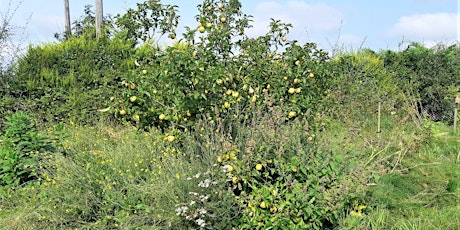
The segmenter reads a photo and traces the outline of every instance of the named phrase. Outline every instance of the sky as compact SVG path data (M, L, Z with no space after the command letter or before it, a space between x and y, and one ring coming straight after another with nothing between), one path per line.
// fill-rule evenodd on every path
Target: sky
M346 50L357 50L363 48L369 48L375 51L386 50L398 50L402 48L401 43L419 42L429 46L440 43L447 44L459 43L460 39L460 0L331 0L240 0L243 6L242 12L253 16L253 27L245 33L252 38L266 33L271 18L278 19L287 23L291 23L293 27L287 37L290 40L297 40L301 42L315 42L322 48L328 50L339 47ZM17 0L0 0L0 7L2 15L6 15L9 7L9 2L13 2L9 12L18 6L11 23L25 27L21 33L24 38L23 43L32 44L39 44L45 42L58 42L54 38L55 32L64 32L64 0L23 0L19 5ZM177 35L181 34L186 26L195 27L197 23L194 18L198 11L196 5L202 2L201 0L162 0L162 4L170 4L177 5L181 17ZM143 0L105 0L104 5L104 14L116 15L125 13L128 8L134 8L138 2ZM70 0L71 22L83 15L84 6L89 4L94 5L94 0Z

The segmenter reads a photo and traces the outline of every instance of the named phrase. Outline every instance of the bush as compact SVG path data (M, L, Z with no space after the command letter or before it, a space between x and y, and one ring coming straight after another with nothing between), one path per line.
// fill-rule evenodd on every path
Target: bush
M3 143L0 144L0 160L2 167L0 173L0 186L7 187L17 186L30 181L38 179L40 172L40 166L43 165L39 161L48 154L55 151L55 147L51 144L51 140L49 137L40 135L35 128L33 121L27 114L20 112L6 118L5 125L8 127L2 136Z
M411 43L407 48L399 52L387 51L382 54L385 66L389 71L397 75L402 81L404 89L409 93L414 92L418 100L417 107L420 113L435 121L446 120L452 121L455 95L459 92L460 78L458 77L460 73L459 58L459 54L460 50L458 45L447 46L440 44L432 48L427 48L417 43Z
M117 91L117 80L122 78L123 74L129 67L129 62L134 45L121 40L104 37L96 39L84 36L78 37L72 37L58 44L48 44L30 47L25 56L19 60L18 65L17 77L26 93L26 109L41 122L69 120L76 122L88 122L101 116L98 110L103 109L110 99L110 92Z

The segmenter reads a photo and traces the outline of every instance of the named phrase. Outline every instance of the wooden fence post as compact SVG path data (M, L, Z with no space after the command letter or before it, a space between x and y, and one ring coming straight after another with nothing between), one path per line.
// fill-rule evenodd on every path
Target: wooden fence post
M458 114L458 109L460 102L460 95L457 95L455 99L455 103L456 105L454 111L454 134L457 130L457 126Z

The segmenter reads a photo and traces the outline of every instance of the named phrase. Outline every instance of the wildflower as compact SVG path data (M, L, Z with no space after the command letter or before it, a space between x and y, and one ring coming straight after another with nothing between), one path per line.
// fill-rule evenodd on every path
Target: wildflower
M204 179L206 180L200 182L198 185L199 187L208 188L211 183L211 180L207 179Z
M201 196L199 198L201 202L203 202L209 199L209 196L205 195L207 196L203 195L199 195Z
M187 206L184 206L176 208L176 214L177 216L181 216L185 215L188 209L188 208Z
M202 215L204 215L208 212L203 208L199 208L201 209L198 209L199 214Z
M203 227L205 226L205 221L202 219L197 219L196 222L198 226Z

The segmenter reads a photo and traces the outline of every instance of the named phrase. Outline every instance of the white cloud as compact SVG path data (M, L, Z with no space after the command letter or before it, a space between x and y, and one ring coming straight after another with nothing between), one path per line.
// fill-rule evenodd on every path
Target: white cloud
M290 32L296 37L305 37L313 34L322 33L339 32L343 15L336 9L323 3L313 4L307 4L306 2L298 0L291 0L286 2L272 1L267 1L259 3L252 14L254 17L253 27L247 32L251 36L255 36L265 34L268 30L270 19L280 20L285 23L291 23L293 27Z
M401 17L398 22L391 27L385 34L389 37L397 37L399 38L404 37L404 39L424 40L428 41L441 40L455 40L456 34L457 18L457 14L451 13L438 13L434 14L418 14L407 16Z

